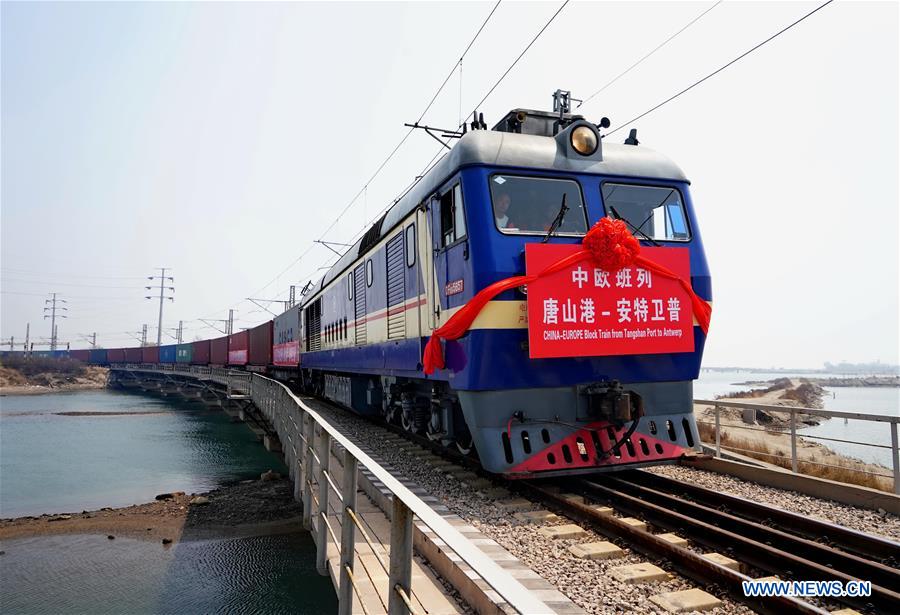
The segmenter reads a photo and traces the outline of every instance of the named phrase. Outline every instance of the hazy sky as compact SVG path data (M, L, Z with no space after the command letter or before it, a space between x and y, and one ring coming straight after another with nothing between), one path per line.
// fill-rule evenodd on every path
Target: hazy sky
M271 317L243 298L286 298L289 285L317 276L331 253L319 245L294 264L354 196L420 114L494 3L200 3L2 3L2 338L23 340L27 321L33 338L49 337L49 323L41 318L46 294L54 290L68 300L68 319L59 323L60 339L85 348L78 335L98 332L98 341L108 347L130 345L145 322L155 338L158 303L144 300L146 279L160 265L174 268L176 302L166 305L165 329L184 319L187 340L217 334L195 319L224 317L235 307L239 328ZM835 2L781 37L680 98L637 122L641 143L673 158L689 177L713 277L714 315L704 364L815 367L826 361L898 361L898 3ZM482 106L489 125L514 107L549 108L554 89L570 89L578 99L591 94L714 3L571 2ZM614 127L653 106L797 19L817 4L724 2L580 110L594 121L608 115ZM503 2L444 91L424 119L435 126L454 126L488 90L560 4ZM437 151L434 140L414 133L326 239L347 242L410 181Z

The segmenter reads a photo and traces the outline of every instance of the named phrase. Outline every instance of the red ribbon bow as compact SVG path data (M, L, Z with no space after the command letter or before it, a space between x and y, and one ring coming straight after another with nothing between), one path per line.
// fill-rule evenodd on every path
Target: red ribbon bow
M631 234L623 221L603 217L588 232L582 241L583 249L553 263L537 274L510 277L485 287L460 309L442 326L434 331L426 344L423 359L423 369L426 374L431 374L437 369L443 369L445 365L440 339L455 340L466 333L477 316L488 302L502 292L528 284L535 280L568 268L586 260L591 261L600 268L611 273L633 265L638 265L663 277L676 280L690 297L694 315L705 335L708 331L711 314L711 306L695 294L689 283L670 270L640 255L641 246L636 238Z

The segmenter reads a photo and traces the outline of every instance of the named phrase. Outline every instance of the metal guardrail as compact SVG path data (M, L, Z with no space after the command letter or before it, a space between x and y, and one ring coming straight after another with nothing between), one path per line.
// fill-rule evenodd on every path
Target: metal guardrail
M482 551L379 464L360 449L280 382L254 373L231 371L224 368L206 368L208 372L199 371L196 366L174 364L171 372L191 376L202 375L222 384L230 391L246 391L252 401L273 426L280 440L285 460L295 484L295 494L302 502L304 527L312 531L314 515L316 519L317 569L322 574L327 574L328 537L340 548L339 613L352 613L353 593L357 586L354 576L354 548L357 530L371 549L372 543L357 515L357 474L360 465L364 467L391 492L393 501L390 519L390 550L387 562L372 548L380 565L388 575L390 589L387 608L389 615L403 615L416 612L412 600L413 516L430 529L517 612L528 614L548 614L553 610ZM329 467L333 442L343 448L343 478L341 486L336 485ZM340 503L342 519L339 537L334 531L328 519L330 491ZM126 369L163 372L157 366L125 365ZM318 498L313 491L313 483L318 485Z
M890 432L891 446L871 443L803 434L802 438L806 439L844 443L891 450L892 462L892 474L883 473L805 460L801 462L819 466L838 468L865 474L893 479L893 493L900 495L900 438L898 438L898 428L900 417L876 414L870 414L797 407L792 407L722 400L694 400L695 405L713 406L715 420L714 425L716 457L721 457L721 408L735 408L745 410L761 410L771 413L789 414L791 452L790 456L752 451L731 446L724 446L725 449L777 458L790 459L792 472L798 473L800 461L797 454L797 415L802 414L831 418L840 418L881 423L885 423ZM765 428L761 429L739 425L728 425L729 429L741 429L749 431L770 431ZM710 425L708 422L698 421L698 423Z

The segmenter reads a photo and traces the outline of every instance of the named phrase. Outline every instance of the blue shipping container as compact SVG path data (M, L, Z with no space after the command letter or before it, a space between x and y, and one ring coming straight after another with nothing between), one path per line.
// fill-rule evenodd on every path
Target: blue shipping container
M176 351L177 345L172 345L165 345L159 347L159 363L176 363Z
M91 349L90 354L89 363L92 364L101 365L107 363L107 353L106 349Z

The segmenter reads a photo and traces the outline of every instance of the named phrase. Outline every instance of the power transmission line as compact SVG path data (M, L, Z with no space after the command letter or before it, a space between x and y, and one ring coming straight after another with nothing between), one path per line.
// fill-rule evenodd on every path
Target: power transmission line
M719 68L653 107L619 126L605 134L604 137L611 135L638 120L646 116L689 91L737 62L789 30L833 2L835 0L828 0L792 23Z
M579 108L607 89L609 87L654 54L663 47L711 11L721 4L723 0L719 0L706 9L669 37L626 69L578 104L576 108Z
M32 270L6 267L0 267L0 271L4 271L11 272L18 275L22 274L27 275L34 275L58 277L63 279L74 278L103 279L129 279L138 280L143 279L143 276L103 276L79 274L44 272Z

